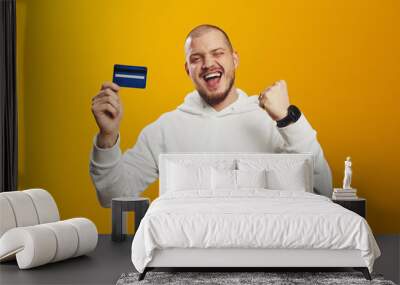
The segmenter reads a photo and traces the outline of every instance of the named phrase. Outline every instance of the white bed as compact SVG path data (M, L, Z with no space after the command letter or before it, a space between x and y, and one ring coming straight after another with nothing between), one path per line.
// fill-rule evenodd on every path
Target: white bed
M313 160L311 154L199 153L178 153L176 154L161 154L159 159L160 181L160 195L150 206L135 235L132 245L132 262L143 278L147 270L157 267L233 267L241 268L250 267L348 267L361 268L367 279L372 269L374 261L381 253L366 221L360 216L332 202L329 198L313 194Z

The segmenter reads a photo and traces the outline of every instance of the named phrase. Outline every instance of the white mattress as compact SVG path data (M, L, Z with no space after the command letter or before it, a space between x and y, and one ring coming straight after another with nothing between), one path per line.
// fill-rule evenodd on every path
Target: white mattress
M359 250L367 267L372 271L374 261L380 254L379 248L365 219L358 215L334 203L328 198L308 192L268 190L262 189L249 189L229 192L228 189L219 193L204 193L200 196L197 190L189 191L169 192L154 200L139 227L132 244L132 261L137 271L142 272L153 258L155 250L175 248L193 248L204 249L217 248L276 249L308 249Z

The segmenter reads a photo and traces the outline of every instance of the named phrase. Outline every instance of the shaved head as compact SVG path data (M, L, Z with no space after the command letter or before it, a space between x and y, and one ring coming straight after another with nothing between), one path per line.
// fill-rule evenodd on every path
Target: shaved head
M203 24L194 28L190 31L186 37L185 42L185 53L187 49L187 47L192 39L200 37L206 33L212 31L216 31L220 32L223 36L224 40L231 51L233 51L233 48L230 40L227 34L220 28L216 26L207 24Z

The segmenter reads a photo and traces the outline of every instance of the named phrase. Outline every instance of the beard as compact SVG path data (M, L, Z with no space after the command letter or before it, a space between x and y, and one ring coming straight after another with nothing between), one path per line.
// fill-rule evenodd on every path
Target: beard
M203 99L203 100L211 106L217 105L218 104L224 101L229 94L234 84L235 78L235 74L233 74L233 76L228 79L228 84L227 88L223 91L215 94L211 94L211 95L206 92L204 92L201 90L197 90L199 94Z

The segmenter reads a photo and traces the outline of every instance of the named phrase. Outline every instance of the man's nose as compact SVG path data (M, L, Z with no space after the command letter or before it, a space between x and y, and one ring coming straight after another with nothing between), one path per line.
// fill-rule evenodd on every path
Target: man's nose
M203 69L207 69L211 68L214 64L214 60L211 58L213 57L207 56L204 58L203 65Z

